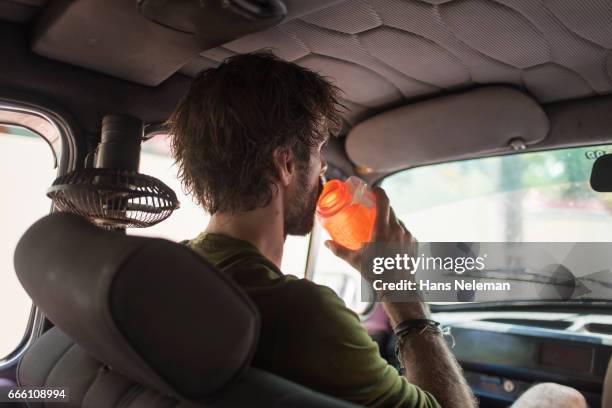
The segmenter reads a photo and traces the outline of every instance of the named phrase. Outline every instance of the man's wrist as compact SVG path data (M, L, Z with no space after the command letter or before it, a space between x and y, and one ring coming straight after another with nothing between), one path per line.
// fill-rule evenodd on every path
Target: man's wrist
M406 320L413 319L428 319L430 315L428 305L420 301L404 302L393 302L385 301L383 296L383 306L385 311L389 318L391 323L394 327L398 324Z

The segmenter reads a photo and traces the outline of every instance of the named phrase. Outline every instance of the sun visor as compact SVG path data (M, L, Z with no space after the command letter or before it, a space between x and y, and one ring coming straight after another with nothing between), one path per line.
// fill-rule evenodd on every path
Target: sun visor
M137 0L53 0L36 21L30 48L35 54L148 86L158 86L191 61L198 58L202 52L255 33L265 31L279 24L328 7L340 0Z
M204 50L212 48L254 32L261 31L274 26L282 21L286 13L285 5L279 0L256 1L222 0L207 1L187 0L176 1L150 0L131 1L125 0L56 0L50 4L37 24L32 43L32 51L37 54L145 85L157 86Z
M349 157L355 164L369 172L389 172L424 164L452 160L485 154L515 150L540 142L546 137L549 129L549 121L541 106L529 96L512 88L500 86L478 88L464 93L440 97L388 111L364 121L351 130L346 140L346 150Z

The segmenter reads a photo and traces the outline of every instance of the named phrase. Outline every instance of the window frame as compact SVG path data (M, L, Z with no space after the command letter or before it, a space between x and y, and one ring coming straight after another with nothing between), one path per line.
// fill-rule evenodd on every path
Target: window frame
M54 110L34 103L7 98L0 98L0 122L4 125L11 125L24 128L38 135L49 144L55 156L55 161L57 165L57 176L63 175L77 168L78 150L74 132L75 126L61 114ZM46 320L44 315L33 302L26 328L21 340L13 350L0 359L0 372L9 371L16 368L19 361L27 349L43 334ZM60 151L56 152L51 143L50 137L43 134L49 130L54 131L61 141ZM9 118L1 117L6 112L15 114ZM52 204L49 213L56 211Z

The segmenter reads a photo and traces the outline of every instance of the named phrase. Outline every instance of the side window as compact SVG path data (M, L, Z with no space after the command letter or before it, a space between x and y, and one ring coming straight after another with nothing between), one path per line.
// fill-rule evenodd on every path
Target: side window
M289 236L286 238L281 266L281 270L286 274L290 274L300 278L304 278L308 254L310 235L305 236Z
M138 229L130 229L130 234L155 237L160 237L176 241L194 238L205 229L210 219L210 215L200 208L191 197L185 194L178 178L178 168L175 164L170 152L170 138L165 134L157 134L143 144L140 165L140 172L160 179L175 191L180 202L180 207L166 220L150 228ZM290 237L286 240L283 260L281 268L284 273L304 277L309 241L308 237Z
M61 151L59 133L46 123L41 126L34 126L36 121L45 121L36 117L28 118L26 114L0 111L0 121L4 118L20 119L19 123L30 123L35 127L48 130L44 136L25 127L0 123L0 183L2 187L2 199L0 203L0 241L2 245L0 252L0 297L3 306L0 311L0 361L14 351L20 344L28 328L29 317L32 309L32 302L20 284L14 271L13 256L16 244L27 228L38 219L50 212L51 202L46 195L46 191L57 175L56 163L59 158L55 153Z
M313 279L316 283L327 286L334 290L339 297L343 300L346 306L358 314L363 315L369 311L373 303L368 300L369 292L362 295L361 288L361 277L358 271L336 256L328 249L324 245L325 241L331 239L328 233L321 227L317 223L319 238L317 241L316 260L314 264Z

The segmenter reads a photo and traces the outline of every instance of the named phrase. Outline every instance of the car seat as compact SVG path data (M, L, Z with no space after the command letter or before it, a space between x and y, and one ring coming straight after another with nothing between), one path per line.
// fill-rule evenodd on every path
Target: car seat
M320 394L272 374L250 366L259 335L259 318L256 308L244 292L228 277L220 273L187 247L166 240L131 236L97 227L84 218L69 213L55 213L42 218L26 231L15 250L15 269L22 284L36 305L54 325L29 348L20 361L17 376L19 385L26 387L67 387L71 402L56 405L64 407L214 407L322 407L349 408L355 405ZM42 403L29 403L31 407L48 406Z

